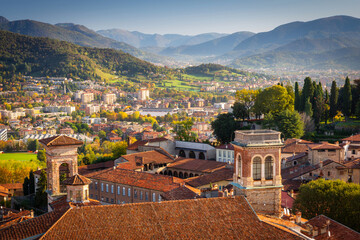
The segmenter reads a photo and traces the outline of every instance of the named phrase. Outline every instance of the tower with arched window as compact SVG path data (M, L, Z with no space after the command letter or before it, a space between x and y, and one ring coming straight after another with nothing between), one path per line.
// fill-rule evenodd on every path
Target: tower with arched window
M66 192L66 187L61 188L61 184L66 178L74 176L78 173L77 156L77 148L83 144L83 142L74 138L69 137L64 135L53 136L49 138L38 140L44 147L46 152L47 170L47 190L51 196L55 196Z
M233 183L235 187L235 193L239 195L241 194L245 195L255 211L268 214L280 214L281 210L281 190L282 186L281 179L281 148L283 144L280 137L281 133L273 130L248 130L244 131L236 131L234 140L232 143L234 147L234 176Z

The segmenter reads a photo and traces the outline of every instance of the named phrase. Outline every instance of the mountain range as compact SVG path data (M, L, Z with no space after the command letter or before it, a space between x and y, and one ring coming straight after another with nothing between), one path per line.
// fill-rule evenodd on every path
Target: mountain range
M244 32L240 31L232 34L206 33L193 36L174 34L148 34L118 29L100 30L96 32L84 26L71 23L50 24L29 20L8 21L5 17L0 17L0 29L32 36L46 37L71 42L82 46L102 48L111 48L118 49L145 60L166 65L172 64L177 61L179 65L185 63L193 63L214 62L238 68L264 69L297 70L324 70L328 69L339 70L360 70L360 56L359 52L360 46L360 19L348 16L335 16L306 22L294 22L281 25L270 31L260 33Z

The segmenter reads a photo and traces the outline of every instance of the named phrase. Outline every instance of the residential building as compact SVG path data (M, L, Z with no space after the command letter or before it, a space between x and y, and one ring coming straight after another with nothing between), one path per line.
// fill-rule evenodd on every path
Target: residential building
M138 100L144 101L142 100L148 100L150 98L149 95L149 90L145 88L140 88L142 89L139 89L137 96Z
M322 161L324 161L330 159L336 162L343 162L345 156L343 147L340 147L338 143L334 144L331 144L327 142L323 142L319 143L308 144L308 145L309 150L308 151L308 157L311 164L314 165L318 164Z
M350 136L350 137L342 139L342 141L345 151L345 160L349 160L353 159L360 158L360 134L358 134L356 135Z
M59 130L60 134L74 134L74 130L72 128L68 127L67 128L63 128Z
M106 93L108 94L103 94L102 97L104 103L107 104L114 104L114 103L116 100L116 94L112 93Z
M215 147L205 143L188 142L182 141L176 141L176 147L175 149L176 153L179 157L190 158L200 159L209 160L216 160L216 151Z
M127 154L142 152L149 151L160 148L164 149L167 152L172 155L175 155L175 142L167 138L162 137L160 138L156 138L144 140L140 140L135 142L134 143L129 145L127 149Z
M93 101L94 99L94 93L83 93L81 96L81 102L84 103L88 103Z
M224 144L217 147L216 148L216 161L220 162L224 162L233 164L234 162L234 148L232 144Z

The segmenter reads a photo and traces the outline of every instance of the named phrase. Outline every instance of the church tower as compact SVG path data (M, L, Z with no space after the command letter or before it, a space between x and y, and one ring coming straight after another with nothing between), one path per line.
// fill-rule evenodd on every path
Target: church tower
M69 137L64 135L53 136L49 138L38 140L44 147L46 151L47 167L47 189L50 196L54 196L61 195L61 193L66 193L66 186L61 184L66 178L74 176L78 173L77 154L77 148L81 146L83 142L74 138Z
M244 131L235 131L235 138L232 144L234 147L234 175L233 184L235 187L235 195L245 195L248 200L256 212L275 215L280 215L281 211L281 191L282 187L281 174L281 148L283 144L280 137L281 132L270 130L246 130Z

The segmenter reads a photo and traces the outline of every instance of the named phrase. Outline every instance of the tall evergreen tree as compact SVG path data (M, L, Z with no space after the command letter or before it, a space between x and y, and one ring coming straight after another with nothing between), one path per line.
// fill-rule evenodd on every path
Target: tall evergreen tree
M35 193L35 180L33 170L31 170L29 176L29 194L31 194Z
M312 105L310 101L310 98L307 98L305 105L304 111L306 114L307 115L311 117L312 117L313 114Z
M314 89L312 81L310 77L306 77L304 81L304 84L301 95L301 103L300 110L303 111L304 111L306 100L307 102L307 98L310 98L311 103L313 98L314 93Z
M299 85L298 82L295 82L295 105L294 103L295 110L300 111L301 101L301 97L300 93L301 94L299 89Z
M339 91L337 87L336 81L333 81L332 83L330 95L330 117L333 118L336 116L337 111Z
M343 102L342 109L343 114L347 117L349 117L351 115L351 111L352 107L351 108L352 100L352 94L350 82L349 78L347 77L345 81L344 88Z

